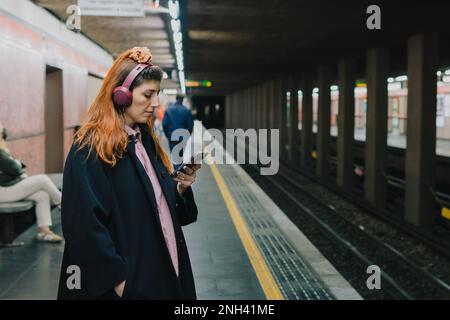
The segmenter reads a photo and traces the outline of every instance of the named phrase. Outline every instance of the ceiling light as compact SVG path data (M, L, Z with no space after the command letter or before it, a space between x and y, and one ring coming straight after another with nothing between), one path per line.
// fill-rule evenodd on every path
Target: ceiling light
M403 76L399 76L395 78L395 81L401 82L403 81L407 81L408 79L409 78L405 75L401 75Z
M175 32L179 32L181 28L181 24L180 20L176 19L177 20L172 19L171 22L172 31L175 33Z
M181 32L177 32L173 34L174 39L175 43L181 43L182 41L182 34Z
M169 12L171 16L173 19L177 19L179 16L179 5L178 1L175 1L169 0L168 6L169 8Z

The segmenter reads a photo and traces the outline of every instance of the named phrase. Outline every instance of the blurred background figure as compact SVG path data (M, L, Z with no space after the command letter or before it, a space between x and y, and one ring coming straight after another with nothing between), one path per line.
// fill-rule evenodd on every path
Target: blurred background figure
M166 136L169 142L169 147L171 152L176 145L180 143L186 143L187 141L172 139L171 138L173 132L178 129L187 129L191 135L193 128L193 119L191 111L187 107L183 105L183 101L185 97L183 94L178 94L176 97L176 101L173 103L166 109L162 123L163 129ZM182 156L182 151L181 149L180 156Z
M162 123L164 115L164 108L160 105L157 109L156 115L154 121L154 128L157 135L159 139L163 138L163 132Z
M44 242L61 242L62 238L49 229L52 224L51 213L51 205L60 207L61 203L61 193L47 175L42 174L31 176L27 176L25 172L26 165L20 160L14 159L6 145L7 133L6 129L0 122L0 202L13 202L23 200L33 200L36 204L36 210L35 208L38 229L37 240Z

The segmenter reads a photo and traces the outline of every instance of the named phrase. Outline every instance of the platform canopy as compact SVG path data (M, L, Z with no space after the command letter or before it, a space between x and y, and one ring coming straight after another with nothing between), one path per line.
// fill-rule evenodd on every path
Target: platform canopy
M339 0L237 0L216 1L205 0L187 0L185 8L186 14L185 29L188 34L186 46L186 60L187 78L195 80L210 80L213 87L196 89L197 94L220 93L228 93L264 80L278 73L311 67L328 62L333 66L341 55L362 53L358 71L364 73L366 48L385 46L391 48L392 67L401 72L406 71L406 55L407 37L416 32L424 30L440 32L442 38L441 45L441 56L448 61L450 56L450 21L448 17L450 6L449 1L391 1ZM370 15L366 13L368 5L379 4L381 11L381 30L367 30L366 21Z

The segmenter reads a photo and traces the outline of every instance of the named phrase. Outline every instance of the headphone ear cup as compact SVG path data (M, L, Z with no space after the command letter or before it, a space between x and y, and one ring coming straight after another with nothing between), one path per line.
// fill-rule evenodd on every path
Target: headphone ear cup
M121 86L117 87L113 90L113 101L116 107L124 108L130 106L132 103L132 94L130 90L126 87Z

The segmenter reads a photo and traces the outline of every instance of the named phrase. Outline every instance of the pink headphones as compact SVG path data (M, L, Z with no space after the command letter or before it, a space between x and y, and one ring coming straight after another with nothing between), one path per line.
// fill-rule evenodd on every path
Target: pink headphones
M113 91L113 101L116 107L126 108L132 104L132 92L130 91L130 87L135 79L140 73L152 64L143 63L145 64L138 64L128 75L121 86L116 87Z

